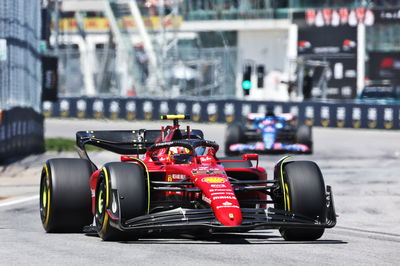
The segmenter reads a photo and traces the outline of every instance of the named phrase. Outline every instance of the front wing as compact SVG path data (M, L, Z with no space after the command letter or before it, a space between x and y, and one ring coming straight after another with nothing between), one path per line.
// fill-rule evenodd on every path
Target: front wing
M218 222L212 210L210 209L190 209L178 208L170 210L142 216L123 221L119 219L111 220L112 225L122 231L139 231L144 232L154 230L183 230L206 229L216 232L242 232L254 229L270 229L283 227L304 228L333 228L336 224L336 215L331 190L328 185L327 191L330 198L325 221L317 220L289 211L272 208L241 208L243 219L241 226L225 226Z
M303 153L308 153L311 151L310 147L304 144L295 143L293 144L288 144L277 142L276 142L270 147L269 148L265 147L264 143L262 142L258 142L254 143L246 144L243 143L231 144L229 148L230 151L235 152L248 152L265 153L272 152L270 153L277 152L282 152Z

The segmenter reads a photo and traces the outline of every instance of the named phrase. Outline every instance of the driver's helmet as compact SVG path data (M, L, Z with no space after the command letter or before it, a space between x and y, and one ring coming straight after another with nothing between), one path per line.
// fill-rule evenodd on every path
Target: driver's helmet
M170 157L174 163L179 164L184 164L191 163L192 161L192 154L182 153L178 153L170 155Z
M275 116L274 107L272 106L267 106L266 115L264 115L268 117L269 116Z
M169 150L169 155L173 162L177 164L191 163L189 162L191 162L192 154L191 154L189 149L182 147L171 147Z

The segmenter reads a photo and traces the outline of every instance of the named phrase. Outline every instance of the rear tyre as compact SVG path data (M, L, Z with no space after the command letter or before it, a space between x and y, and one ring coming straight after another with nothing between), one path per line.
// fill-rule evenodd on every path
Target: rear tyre
M283 194L286 200L280 204L284 209L321 221L326 221L326 209L325 184L320 169L314 162L308 161L295 161L291 162L285 163L283 167L284 177L283 176L284 183L281 187L287 192ZM324 228L311 229L307 228L287 228L283 227L279 229L281 234L285 240L298 241L310 241L318 239L324 234Z
M234 124L229 124L226 131L225 144L225 155L230 156L238 155L240 153L235 151L230 151L229 147L233 144L239 143L243 143L245 142L245 138L244 129L242 125L238 123L232 123Z
M63 232L82 232L83 227L91 223L93 216L91 212L91 196L89 184L89 180L91 173L91 165L89 161L83 159L66 158L62 159L51 159L46 162L42 170L40 188L40 213L42 224L46 232L50 233Z
M106 241L131 240L135 240L140 236L136 233L124 232L118 229L118 223L124 224L126 220L146 214L148 207L148 200L147 183L144 171L141 166L135 164L127 163L114 162L106 164L102 169L97 185L95 203L95 222L99 236ZM116 218L120 217L121 221L110 217L109 212Z
M312 131L312 127L310 126L304 125L300 125L297 130L296 137L297 143L303 144L308 146L309 147L309 151L305 153L310 154L312 154L313 150Z

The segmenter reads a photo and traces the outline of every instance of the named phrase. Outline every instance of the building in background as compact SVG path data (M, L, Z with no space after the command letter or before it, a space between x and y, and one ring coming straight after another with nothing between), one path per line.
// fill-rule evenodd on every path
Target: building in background
M252 99L281 100L302 99L302 82L304 73L314 76L312 98L353 99L365 87L365 80L381 80L396 85L399 67L398 32L400 1L364 1L246 0L229 1L225 0L151 0L136 1L120 0L62 0L58 39L60 60L60 93L64 95L123 95L187 97L187 96L234 97ZM146 67L138 62L136 47L143 46L149 60ZM250 70L250 87L243 88L243 72ZM136 3L142 21L138 21L132 2Z

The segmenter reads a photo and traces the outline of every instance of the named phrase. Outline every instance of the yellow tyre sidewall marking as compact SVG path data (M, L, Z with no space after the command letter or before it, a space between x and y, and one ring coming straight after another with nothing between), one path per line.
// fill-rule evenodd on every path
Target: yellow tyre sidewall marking
M50 212L50 205L51 191L50 193L51 188L49 172L47 164L44 165L45 175L45 180L47 188L47 206L46 215L44 223L44 226L47 227L49 222Z
M285 185L285 190L287 206L287 210L290 211L291 209L290 199L288 186L286 182Z
M149 173L148 169L146 165L141 159L134 157L130 157L130 159L132 159L141 164L145 168L147 179L147 188L148 198L148 202L147 212L149 215L150 211L150 184Z
M104 211L105 212L102 226L101 233L101 234L105 234L107 230L108 220L109 217L108 216L107 210L109 202L109 184L108 180L109 180L107 169L104 167L103 166L102 171L103 171L106 185L106 201Z
M288 156L282 161L280 166L281 180L283 194L284 200L284 206L285 210L290 210L290 199L288 187L286 183L284 182L283 167L284 162L289 159L293 157L292 156Z

